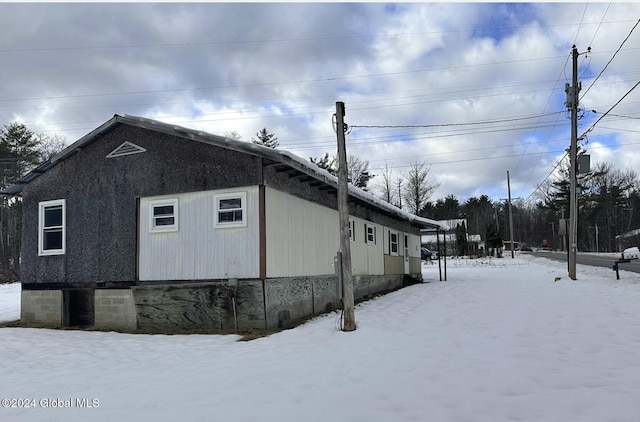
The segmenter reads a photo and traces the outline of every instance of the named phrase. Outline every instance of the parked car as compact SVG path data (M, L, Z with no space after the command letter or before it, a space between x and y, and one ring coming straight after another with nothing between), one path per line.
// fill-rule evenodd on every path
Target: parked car
M437 251L432 251L427 248L421 248L421 259L424 260L430 259L433 260L438 259L438 255Z
M640 259L640 251L638 247L633 247L625 249L622 253L622 259Z

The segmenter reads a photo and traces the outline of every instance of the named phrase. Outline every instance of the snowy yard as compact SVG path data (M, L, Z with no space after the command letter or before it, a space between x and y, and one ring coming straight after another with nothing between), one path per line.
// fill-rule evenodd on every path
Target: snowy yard
M313 421L429 421L438 422L563 421L636 421L640 420L640 275L623 271L619 281L611 269L578 266L578 282L567 278L566 264L519 254L516 259L448 260L448 282L432 282L412 286L356 306L357 331L345 334L336 329L338 313L328 314L289 331L247 342L238 342L236 336L200 335L134 335L113 333L10 328L0 328L0 396L35 405L30 408L0 408L0 420L5 421ZM19 285L0 286L0 321L19 318ZM423 266L426 279L437 280L437 265Z

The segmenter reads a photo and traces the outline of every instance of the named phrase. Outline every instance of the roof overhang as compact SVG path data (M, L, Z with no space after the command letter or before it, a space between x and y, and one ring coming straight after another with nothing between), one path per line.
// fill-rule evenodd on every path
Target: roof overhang
M109 120L81 138L28 173L17 182L3 190L1 194L11 196L20 196L25 186L63 161L81 151L89 145L112 131L121 124L125 124L192 140L260 157L266 160L267 165L275 166L277 171L283 171L288 173L290 177L299 177L303 181L324 190L338 190L338 179L327 171L319 168L318 166L287 151L269 148L249 142L240 141L143 117L116 114ZM382 200L367 192L353 186L349 184L349 202L367 208L375 209L382 213L395 219L408 221L415 227L448 230L449 228L445 223L413 215Z

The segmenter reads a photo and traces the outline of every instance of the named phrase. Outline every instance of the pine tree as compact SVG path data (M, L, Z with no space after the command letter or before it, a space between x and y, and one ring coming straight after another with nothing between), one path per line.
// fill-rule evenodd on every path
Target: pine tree
M256 138L252 138L252 142L255 144L262 145L274 149L279 146L278 138L272 133L268 132L266 128L263 129L256 133Z

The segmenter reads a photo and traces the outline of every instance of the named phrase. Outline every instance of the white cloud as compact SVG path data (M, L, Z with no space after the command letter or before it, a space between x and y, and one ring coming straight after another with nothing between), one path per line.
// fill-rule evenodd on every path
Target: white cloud
M461 200L485 194L498 198L506 196L506 170L510 171L513 189L525 197L547 176L569 143L569 121L563 112L564 84L571 81L570 47L575 43L582 53L591 45L591 55L580 55L580 76L583 86L582 109L604 113L624 95L640 77L639 32L634 32L614 60L610 59L635 24L640 5L633 3L589 4L565 3L409 3L395 4L341 3L51 4L0 4L0 58L4 66L0 78L0 125L20 120L36 131L55 131L73 142L117 113L153 117L219 134L237 130L247 142L264 126L278 136L281 146L305 158L335 151L336 138L330 123L336 101L344 101L349 125L437 125L432 127L400 128L354 128L347 139L349 151L369 161L378 175L386 160L400 175L414 159L432 164L431 175L442 183L433 200L453 193ZM607 159L621 166L640 164L634 143L638 129L637 93L633 93L611 112L625 117L608 116L588 135L594 159ZM580 122L580 132L587 130L600 115L587 112ZM597 82L591 86L608 61L612 60Z

